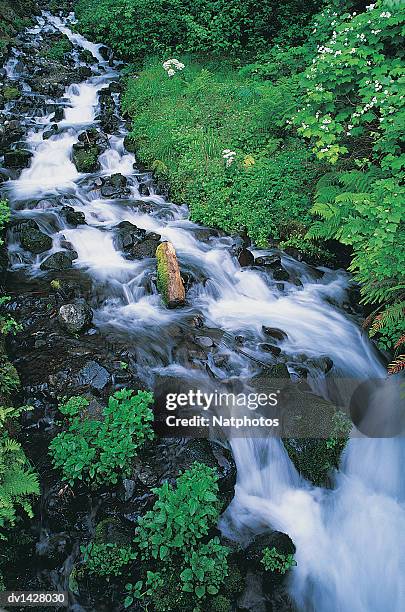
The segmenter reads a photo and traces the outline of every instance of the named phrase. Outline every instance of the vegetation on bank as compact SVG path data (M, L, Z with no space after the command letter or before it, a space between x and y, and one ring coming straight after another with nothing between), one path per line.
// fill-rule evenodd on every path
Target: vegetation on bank
M24 514L29 517L33 517L32 508L32 499L40 493L38 478L16 437L19 428L18 420L21 415L28 407L15 408L12 404L12 395L18 388L20 384L18 373L8 359L5 349L5 339L7 335L16 331L18 327L14 319L4 312L4 307L9 300L8 296L0 294L0 590L4 590L5 586L2 573L2 568L7 566L13 553L9 544L8 540L12 535L13 529L18 528ZM4 244L1 236L10 216L8 204L4 199L0 204L0 250Z
M37 9L37 6L35 0L0 0L0 60L2 59L16 34L31 23L30 19L30 15L34 14Z
M77 11L83 31L111 45L124 58L137 61L129 72L122 108L132 120L131 138L140 160L149 165L159 177L169 182L173 200L189 203L193 220L234 232L244 227L258 246L277 244L282 248L292 247L328 262L327 248L331 238L352 250L351 270L362 289L362 298L372 313L366 322L372 336L396 357L389 370L396 371L404 367L404 291L405 235L403 223L404 189L401 180L405 160L400 141L404 116L402 35L405 7L387 0L368 5L354 1L305 4L284 3L282 9L270 0L259 5L202 0L196 5L183 0L150 7L147 0L131 0L124 3L120 0L78 0Z

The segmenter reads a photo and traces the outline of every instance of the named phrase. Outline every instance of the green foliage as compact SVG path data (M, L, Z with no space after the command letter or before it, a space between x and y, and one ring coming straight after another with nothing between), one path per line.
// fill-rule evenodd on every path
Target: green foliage
M352 423L348 417L342 411L338 411L333 415L332 420L332 429L329 437L326 441L326 448L329 450L337 449L342 450L342 446L344 447L347 443L350 432L352 428Z
M299 87L295 76L273 83L269 81L258 82L256 78L244 76L224 64L203 66L184 58L185 70L169 79L162 67L153 63L140 74L139 78L129 81L123 101L123 109L134 118L131 138L137 145L139 158L154 169L158 176L170 182L173 198L178 202L186 202L190 207L193 220L232 232L247 226L249 234L259 246L267 246L269 238L287 238L291 232L305 233L311 221L311 192L323 168L305 148L300 140L288 137L285 131L285 121L298 105ZM235 154L228 162L224 151L231 147Z
M0 234L6 226L10 218L10 211L9 204L7 200L0 200ZM4 244L4 242L1 238L1 235L0 237L0 245Z
M211 468L203 464L196 464L190 469L185 471L177 480L176 488L171 487L166 481L160 488L152 490L158 497L152 509L139 519L137 533L135 540L141 552L141 558L146 559L151 558L164 560L172 551L181 550L186 552L204 536L208 534L210 528L215 525L218 519L220 506L217 496L218 492L217 477L216 472Z
M185 594L190 594L189 604L181 609L193 609L198 601L217 595L228 573L227 559L229 550L221 544L217 537L209 539L209 532L217 523L219 517L220 505L218 498L217 474L214 469L202 464L194 463L192 467L179 476L174 487L166 483L154 491L158 498L152 509L139 519L136 535L134 540L141 559L147 563L153 562L156 572L146 571L146 578L133 585L127 585L128 594L125 605L129 606L135 598L147 598L155 602L165 600L164 607L159 606L160 610L170 610L169 603L174 592L184 598ZM177 575L174 584L165 577L168 573ZM165 588L168 583L170 588Z
M46 52L46 57L52 60L61 62L65 59L65 54L69 53L73 49L73 45L65 35L64 37L57 41L53 43Z
M31 500L32 496L39 494L38 477L34 472L19 442L11 437L7 429L11 420L19 416L26 407L17 409L13 408L0 407L0 539L6 539L8 530L15 525L18 517L17 512L21 507L32 518Z
M2 352L0 349L0 395L7 398L8 396L19 388L20 384L20 380L16 369Z
M393 175L399 174L405 162L405 157L401 152L400 143L402 128L405 117L403 95L403 64L404 54L401 37L405 14L404 4L392 9L392 2L380 0L362 13L345 14L336 20L335 29L330 40L319 47L317 56L306 73L306 95L303 106L294 119L300 133L313 141L314 150L320 158L335 163L341 155L348 152L350 147L357 158L372 156L378 161L382 169ZM323 19L329 18L322 14Z
M86 570L89 574L100 577L104 577L108 580L110 576L118 576L122 575L123 569L135 558L135 554L130 546L120 546L114 543L109 542L105 543L95 543L93 542L80 547L83 557L83 561L86 566Z
M265 570L268 571L278 573L284 575L292 567L297 565L293 555L289 554L286 555L277 551L275 547L271 548L267 547L263 550L263 556L261 562L264 566Z
M8 87L4 87L1 93L6 101L9 101L17 99L21 96L21 93L19 89L15 87L7 86Z
M368 171L356 171L332 173L322 178L318 185L313 212L322 217L322 221L314 224L307 235L311 238L335 238L354 249L350 269L354 272L355 278L360 284L364 303L380 303L386 305L385 313L380 313L372 330L372 336L378 332L380 345L384 348L393 348L396 340L404 333L403 300L405 284L402 280L405 263L405 235L403 217L405 188L399 184L399 179L395 177L384 178L385 171L373 165Z
M346 13L336 18L332 35L328 42L319 46L317 55L306 72L306 93L303 106L293 118L300 134L309 139L318 158L334 164L341 162L337 172L323 178L319 184L313 211L324 220L311 227L309 238L336 238L341 242L352 247L354 253L351 268L360 284L364 303L379 303L378 314L370 334L377 335L380 347L392 350L405 331L403 302L405 286L402 279L405 261L405 235L403 219L404 202L403 169L405 165L405 156L403 152L403 126L405 118L404 85L404 52L402 40L405 17L405 6L401 3L395 6L387 0L380 0L359 14ZM330 18L324 12L320 17L321 25Z
M318 0L308 0L304 5L298 0L291 0L287 3L280 3L275 0L265 0L259 4L251 0L242 1L238 0L173 0L169 3L159 0L79 0L76 7L76 12L81 30L100 41L108 43L123 56L132 59L155 53L163 54L171 52L200 52L221 55L225 53L239 53L244 49L257 51L277 36L289 40L301 40L307 32L306 28L311 16L319 7Z
M49 446L55 468L62 469L63 477L72 485L78 480L82 480L90 484L99 485L108 483L117 484L118 478L129 474L132 459L136 456L139 449L148 439L152 439L154 434L151 425L153 413L149 407L153 400L153 394L139 390L136 396L133 391L124 389L114 393L109 399L108 404L103 411L103 420L86 419L86 414L79 415L80 411L90 403L83 398L75 397L60 406L61 412L68 417L69 424L67 430L57 435Z

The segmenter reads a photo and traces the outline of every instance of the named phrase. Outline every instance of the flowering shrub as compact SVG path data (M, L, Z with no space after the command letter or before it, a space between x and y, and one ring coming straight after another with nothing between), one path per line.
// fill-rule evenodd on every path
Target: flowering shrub
M329 41L318 47L318 52L305 74L307 86L304 105L293 118L300 134L309 139L318 158L334 164L345 164L345 171L325 176L319 184L313 211L324 220L315 224L307 235L311 238L336 238L341 242L352 247L354 252L351 268L360 283L364 302L377 304L376 319L370 317L371 333L378 337L381 347L400 351L404 336L404 284L401 280L405 264L405 236L403 220L405 193L401 181L405 160L402 150L402 135L405 116L402 32L405 19L405 5L395 7L387 0L381 0L369 5L363 14L347 13L333 21L334 29Z
M355 154L358 158L371 156L373 160L378 160L381 167L397 175L405 163L405 156L400 155L399 139L405 118L403 85L405 80L403 75L401 33L405 16L405 8L399 6L391 12L382 10L386 2L380 1L374 5L370 5L365 13L344 14L339 23L336 19L336 26L328 43L318 47L318 52L306 74L307 87L305 104L293 119L300 133L311 140L314 150L318 157L336 163L340 156L349 152L349 139L357 139Z

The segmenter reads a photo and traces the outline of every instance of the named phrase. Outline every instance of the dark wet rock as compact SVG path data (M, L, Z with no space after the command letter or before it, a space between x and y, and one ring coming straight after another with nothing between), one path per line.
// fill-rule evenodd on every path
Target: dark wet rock
M4 164L6 167L18 169L28 168L30 164L31 159L33 155L31 151L20 149L15 149L4 152Z
M52 124L52 125L49 129L44 131L42 136L44 140L46 140L58 133L59 129L57 125L58 124Z
M77 253L73 251L64 252L62 251L51 255L42 262L40 266L41 270L46 271L57 271L71 268L73 260L77 257Z
M179 440L170 440L163 438L159 444L153 443L134 462L134 468L130 479L135 482L135 488L138 493L139 497L133 500L133 508L136 513L143 513L145 506L149 505L155 500L150 490L153 487L157 487L167 481L174 483L181 472L192 467L195 462L203 463L216 470L219 477L218 484L222 512L233 498L236 479L236 465L231 452L219 444L206 439L190 439L179 444ZM144 496L139 495L143 490Z
M195 238L200 241L206 243L210 242L211 239L220 237L224 234L220 231L212 228L199 228L191 230Z
M53 121L57 123L63 120L64 118L65 108L63 107L57 107L53 115L52 120Z
M273 276L274 280L281 281L285 281L289 280L290 277L288 272L281 266L278 267L273 270Z
M85 49L82 49L80 53L80 57L81 61L82 61L89 64L93 64L97 61L96 60L93 55L89 50Z
M281 351L281 348L277 346L267 343L260 343L259 348L263 351L268 352L276 356L280 355Z
M124 139L124 146L127 151L131 153L136 153L136 144L131 135L126 135Z
M127 259L141 259L147 257L155 257L156 249L160 242L160 236L152 232L148 233L145 229L139 228L135 225L127 221L124 221L116 226L115 230L114 245L116 249L124 252Z
M255 265L273 268L278 267L279 267L281 263L281 259L280 255L276 254L271 254L273 255L268 255L257 257L255 260Z
M92 321L93 313L91 309L84 300L73 302L75 303L66 304L60 307L58 317L59 322L64 329L71 333L78 333L88 328Z
M317 357L312 357L305 362L311 367L320 370L325 373L328 373L332 369L333 365L333 361L329 356L324 355Z
M84 80L92 76L92 71L89 67L85 66L81 66L77 68L77 74L80 80Z
M75 250L74 246L71 242L64 239L63 238L60 242L60 244L61 248L65 249L65 250L73 252L75 260L77 257L77 253Z
M251 251L245 248L243 248L239 253L238 257L238 261L241 267L245 267L250 266L254 264L254 257Z
M67 222L71 225L76 226L86 224L86 221L84 213L80 211L75 211L74 207L68 206L62 206L61 212L64 216Z
M150 190L147 184L145 183L140 183L138 187L138 192L139 190L140 195L147 197L151 196L150 195Z
M96 392L100 392L110 383L111 379L110 373L105 368L95 361L92 360L87 362L83 368L78 372L77 381L80 386L87 387Z
M7 120L3 123L0 119L0 155L6 152L11 144L16 142L20 140L24 134L24 129L20 122L16 120Z
M100 164L98 158L102 151L104 151L109 145L108 139L106 135L94 128L92 128L81 133L78 137L78 143L73 144L73 162L76 166L78 172L88 173L95 172L100 169Z
M20 234L20 238L21 246L26 250L38 255L52 248L52 238L45 233L41 232L35 222L28 222L23 224Z
M108 61L110 58L112 53L111 49L104 45L103 45L99 48L99 52L104 61Z
M274 588L274 578L272 581L267 573L263 578L263 590L270 595L267 601L267 612L299 612L292 598L286 589L282 584Z
M262 326L262 331L264 334L273 338L280 341L287 339L287 333L282 330L278 328L275 328L267 326Z
M98 119L100 122L102 129L109 133L115 133L119 127L120 121L116 113L116 107L112 92L110 86L100 92L99 98L100 112Z
M215 345L213 339L207 336L196 336L195 340L197 344L203 348L211 348Z
M101 188L101 196L108 198L120 198L128 196L130 194L130 190L127 186L127 179L121 174L117 173L103 180L103 184Z

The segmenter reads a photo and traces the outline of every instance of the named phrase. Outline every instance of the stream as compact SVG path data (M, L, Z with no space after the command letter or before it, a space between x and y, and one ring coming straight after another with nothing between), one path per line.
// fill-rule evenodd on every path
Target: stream
M347 401L347 389L336 381L386 378L385 368L378 353L361 328L356 313L349 308L351 283L346 271L315 268L282 252L281 264L288 273L286 281L277 282L263 266L241 267L232 251L233 239L220 233L207 231L190 221L187 207L175 205L160 194L150 174L137 166L135 156L124 149L125 123L116 110L117 131L108 134L108 145L99 157L100 170L90 173L79 173L72 161L72 148L83 131L99 126L99 93L119 79L119 63L105 60L98 46L69 29L75 16L62 19L45 12L26 33L27 39L40 39L44 33L59 31L67 35L74 46L72 56L77 66L83 65L78 52L84 49L93 54L92 75L85 80L68 86L62 99L49 101L63 105L64 113L55 135L42 139L51 124L53 114L26 118L30 126L24 147L34 153L28 168L2 185L2 191L10 201L15 221L35 220L41 231L52 237L52 249L37 256L24 250L12 232L8 245L11 271L23 274L34 281L45 276L40 264L50 255L65 249L67 241L77 253L72 269L91 278L93 323L104 337L119 337L127 346L138 377L152 389L166 377L210 387L214 381L243 380L248 384L261 370L261 364L276 364L278 358L268 351L263 326L281 329L287 334L278 344L291 377L298 378L303 360L309 362L307 381L312 391L332 401ZM405 531L404 487L401 471L405 458L404 446L400 438L365 438L355 429L342 456L340 469L333 477L333 487L326 489L314 486L298 474L279 437L233 436L229 441L237 467L237 480L234 498L220 519L220 530L231 539L243 539L270 527L289 534L295 545L297 566L290 572L288 589L301 612L401 612L405 598L405 550L399 539ZM114 228L125 220L174 244L182 273L190 279L185 306L173 310L165 309L154 280L156 261L153 257L130 260L116 246ZM233 338L243 337L243 353L229 343L220 343L204 358L199 354L185 357L173 336L173 327L184 329L200 317L206 329L220 330ZM101 196L97 181L118 173L127 178L126 197L110 198ZM6 65L7 78L25 83L17 49ZM60 210L64 204L85 215L86 223L72 228ZM334 364L327 374L315 364L326 355ZM252 250L255 258L274 256L275 250ZM262 610L260 601L254 601L250 609ZM119 93L113 93L114 101L119 109Z

